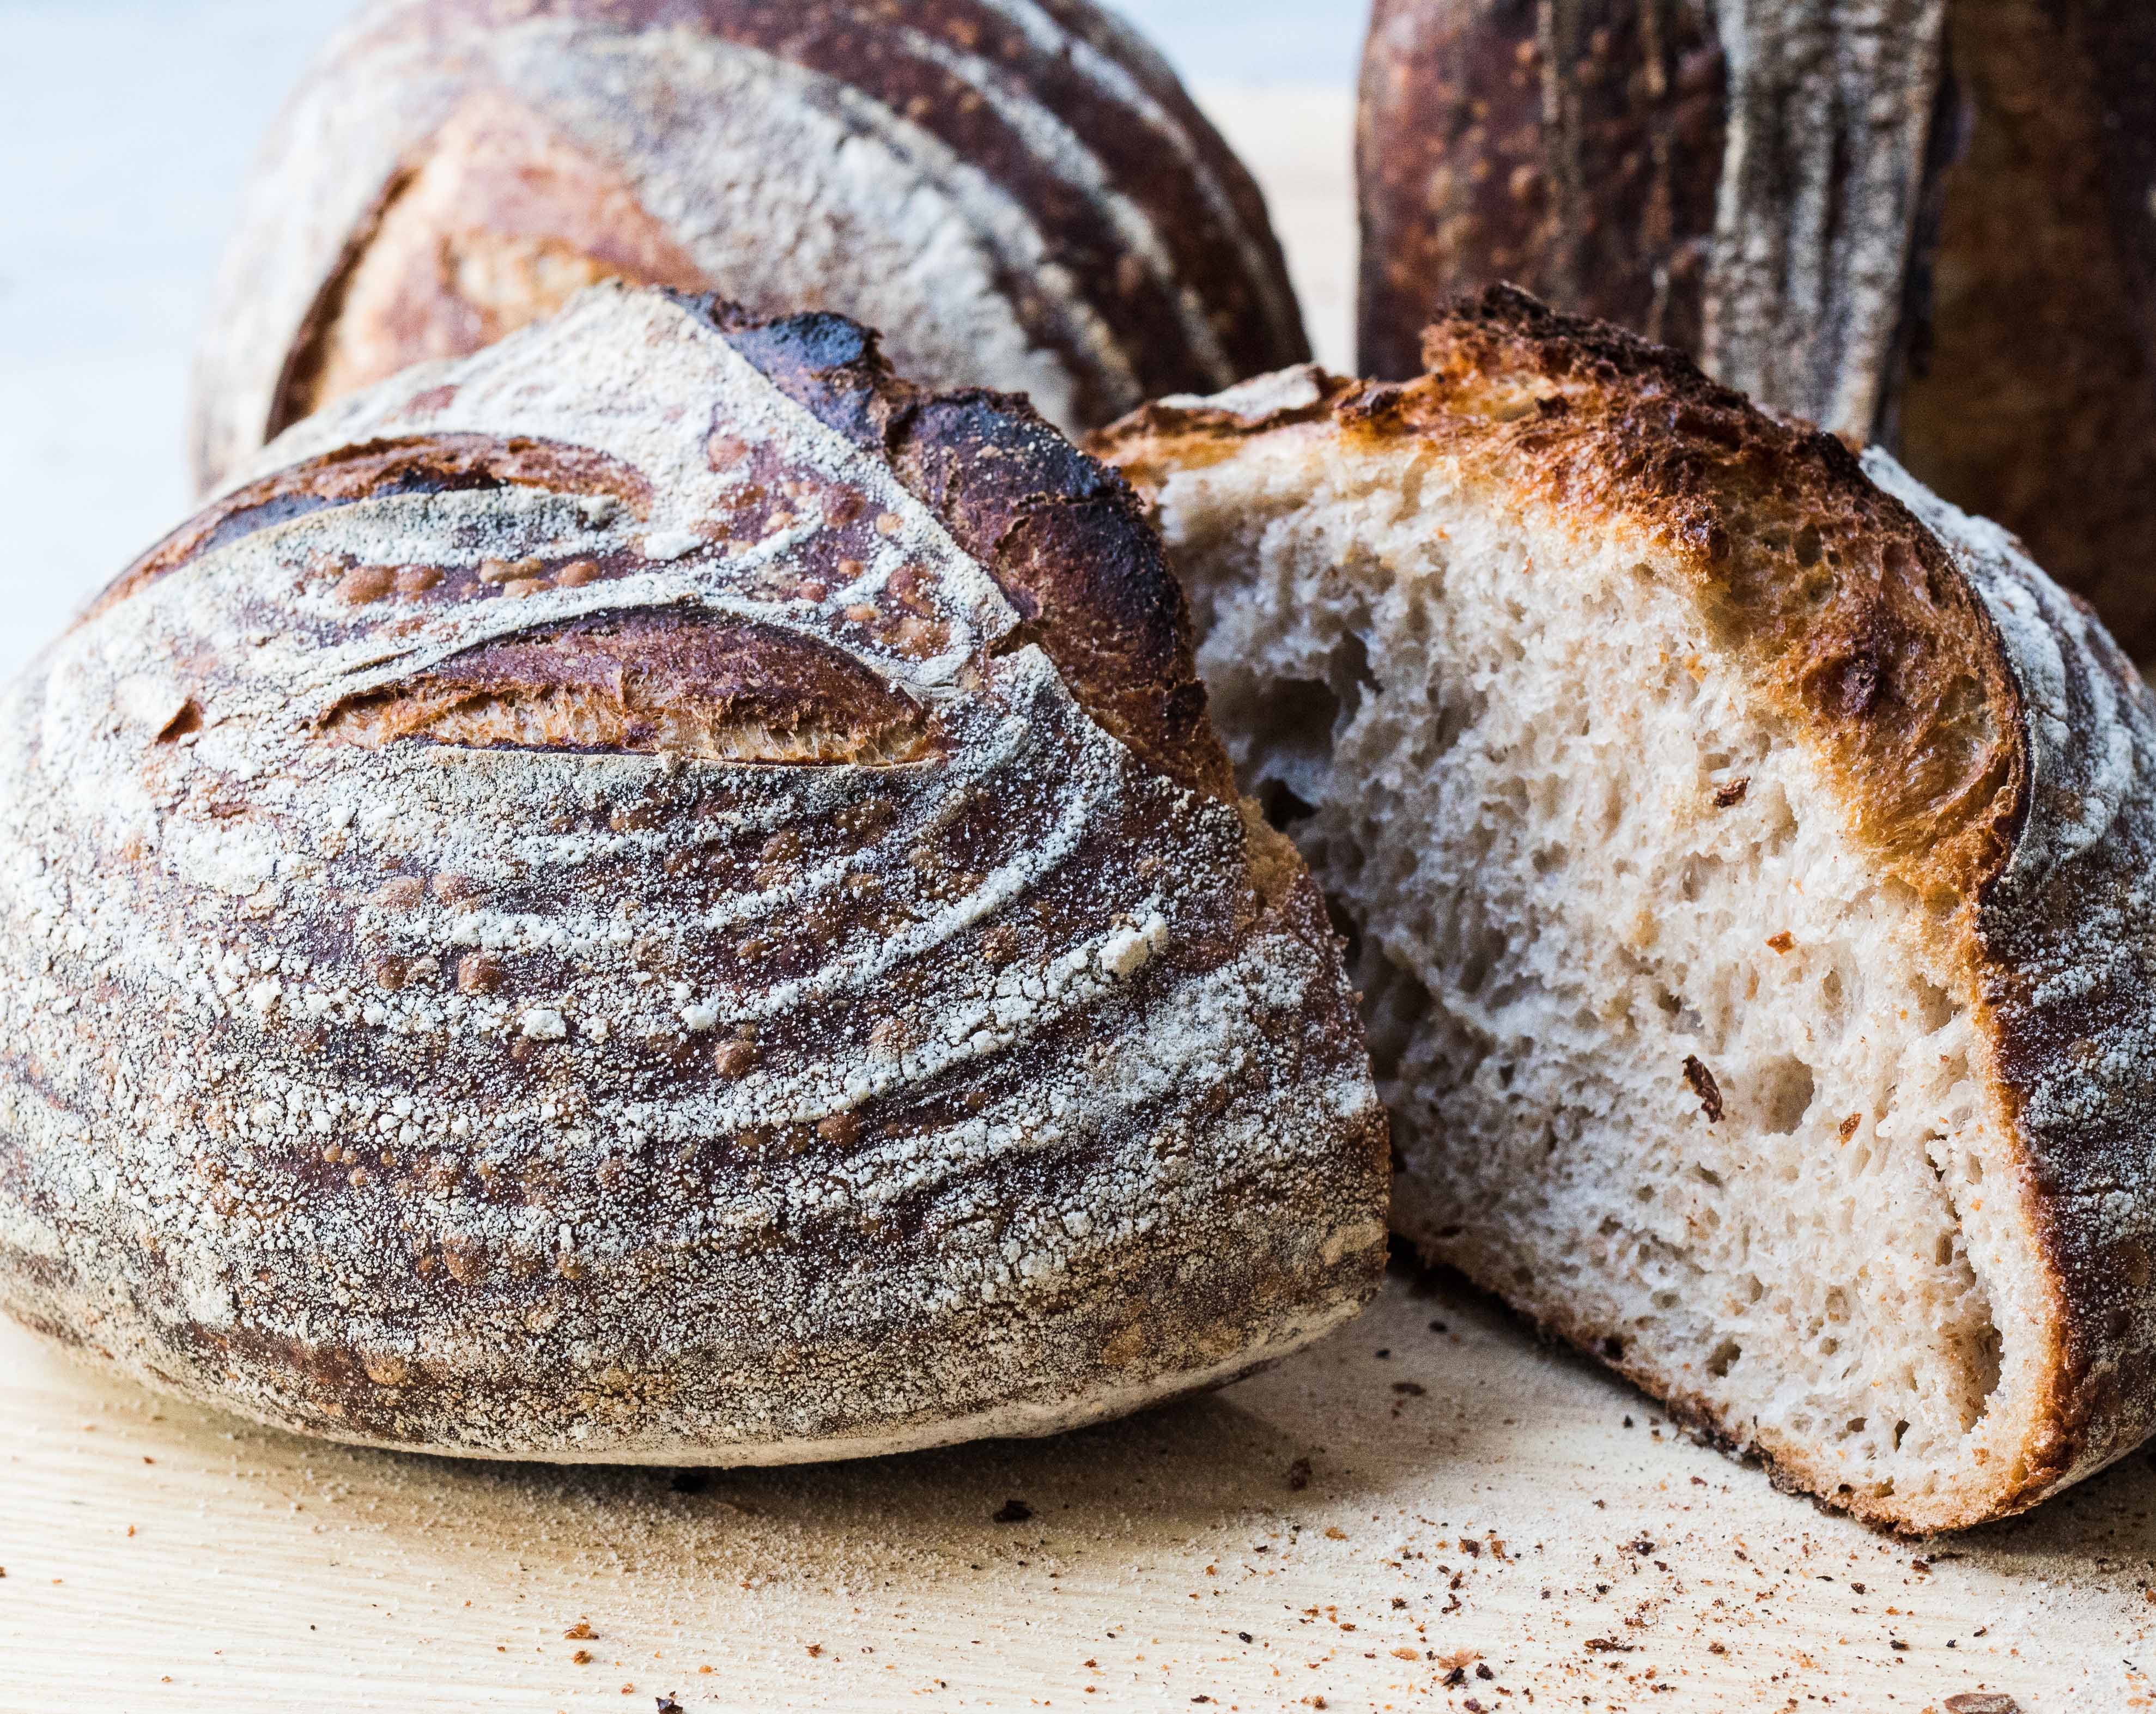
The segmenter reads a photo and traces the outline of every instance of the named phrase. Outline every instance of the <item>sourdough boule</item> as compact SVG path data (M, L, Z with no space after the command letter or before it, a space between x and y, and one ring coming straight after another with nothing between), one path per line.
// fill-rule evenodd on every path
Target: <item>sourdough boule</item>
M1291 848L1237 800L1192 669L1183 603L1127 486L1009 398L921 393L890 375L864 329L828 315L762 321L711 301L608 286L472 358L414 370L311 419L121 578L8 690L0 731L0 1301L18 1318L136 1376L291 1429L427 1451L556 1459L748 1464L846 1456L1083 1423L1246 1373L1353 1314L1383 1266L1387 1156L1359 1025L1322 901Z
M201 331L192 428L198 480L207 489L300 417L414 362L463 355L547 313L601 278L718 292L762 314L829 309L877 326L898 369L924 385L1024 391L1059 426L1093 427L1163 392L1217 387L1309 357L1297 304L1258 187L1154 49L1090 0L368 0L307 70L266 139Z
M1911 1531L1963 1526L2025 1507L2136 1445L2156 1410L2156 702L2100 626L1995 527L1944 506L1890 462L1758 411L1667 350L1496 290L1430 330L1424 377L1391 386L1296 372L1207 400L1167 401L1098 443L1150 497L1191 597L1216 719L1245 783L1291 832L1358 941L1352 956L1399 1157L1394 1223L1419 1244L1830 1504Z

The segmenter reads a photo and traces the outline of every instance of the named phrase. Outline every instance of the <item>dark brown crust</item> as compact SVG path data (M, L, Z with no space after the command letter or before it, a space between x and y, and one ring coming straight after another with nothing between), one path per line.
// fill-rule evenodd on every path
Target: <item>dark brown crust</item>
M1357 169L1363 230L1359 325L1363 372L1392 380L1419 373L1421 328L1454 297L1501 280L1517 280L1564 309L1612 321L1696 353L1723 133L1722 54L1703 11L1676 0L1563 0L1553 8L1517 0L1378 0L1362 64Z
M1186 132L1200 171L1219 187L1252 250L1209 202L1199 174L1181 167L1155 129L1139 122L1068 54L1046 52L1010 18L977 0L928 0L898 15L877 0L821 0L781 7L750 0L450 0L440 5L393 8L346 41L336 65L383 47L424 41L448 60L471 33L556 17L631 31L680 29L719 37L840 81L924 128L1017 201L1037 225L1086 304L1124 345L1142 393L1152 396L1219 384L1183 326L1182 295L1194 284L1205 300L1207 324L1238 375L1305 361L1309 354L1285 263L1255 182L1163 66L1149 61L1082 0L1061 0L1045 9L1101 54ZM938 55L982 59L1063 126L1104 165L1109 186L1151 220L1168 252L1171 278L1145 266L1100 199L1049 170L1015 126ZM409 168L388 184L346 247L297 337L270 412L266 439L321 403L312 390L352 275L409 178ZM1077 413L1086 422L1103 421L1127 403L1073 328L1064 326L1027 280L1014 275L997 282L1032 336L1063 356L1078 387ZM631 241L610 247L570 210L563 228L576 251L621 264L624 277L693 287L726 282L684 277L687 264L648 214L634 210ZM409 359L463 354L497 336L440 284L411 287ZM531 196L510 170L471 192L459 209L475 226L532 231ZM586 162L572 177L608 177L603 164ZM544 115L522 115L536 149Z
M1950 13L1954 68L1967 103L1969 136L1946 201L1931 331L1902 405L1900 450L1911 471L1944 495L1995 518L2024 538L2048 572L2090 599L2136 659L2156 647L2156 223L2148 203L2156 177L2156 17L2148 8L2024 0L1962 0Z
M1041 644L1086 710L1142 757L1181 783L1231 802L1232 771L1207 720L1205 697L1194 664L1187 603L1137 498L1120 474L1073 448L1021 398L977 390L932 395L891 374L872 333L846 318L822 313L760 321L714 297L685 299L774 383L830 427L886 458L902 484L936 512L961 546L987 565L1028 620L1024 636Z
M1876 436L1938 494L2007 525L2058 581L2088 597L2137 659L2156 649L2156 13L2126 0L1956 0L1896 350L1881 383ZM1707 13L1664 0L1379 0L1365 57L1358 138L1363 226L1362 360L1365 372L1395 379L1414 374L1420 326L1456 295L1508 280L1567 310L1610 320L1700 355L1700 305L1727 126L1725 73ZM1560 34L1573 46L1554 71L1546 36Z
M2145 880L2156 837L2156 711L2130 663L2087 614L1987 529L1890 496L1837 440L1768 417L1704 378L1684 357L1610 328L1554 314L1502 287L1458 307L1429 334L1430 375L1403 386L1316 377L1313 400L1271 413L1152 406L1092 440L1149 493L1172 471L1216 462L1242 440L1297 423L1332 423L1339 434L1433 443L1503 493L1527 493L1571 515L1646 527L1694 582L1706 614L1826 761L1861 835L1917 893L1991 1053L1987 1066L2010 1169L1984 1193L2021 1198L2041 1283L2025 1431L2007 1456L1912 1523L1892 1496L1829 1491L1825 1501L1892 1527L1959 1527L2020 1510L2133 1448L2156 1417L2156 1180L2144 1165L2156 1109L2146 1044L2156 1036L2156 912ZM1671 1387L1553 1301L1524 1305L1543 1324L1666 1398ZM1674 1397L1671 1408L1712 1436L1727 1434L1704 1399ZM1779 1479L1830 1491L1834 1482L1784 1448ZM1472 1233L1432 1256L1478 1272ZM1501 1291L1507 1278L1494 1264L1479 1275Z
M871 330L828 312L762 320L714 295L675 295L785 393L828 425L887 461L902 484L937 512L960 545L986 565L1027 619L1021 639L1039 642L1087 711L1154 767L1219 799L1233 801L1232 771L1207 720L1204 692L1193 663L1187 605L1139 503L1120 474L1074 449L1020 398L975 390L936 395L891 373ZM146 554L91 605L89 618L237 535L321 507L388 494L520 483L613 496L640 516L649 505L633 473L604 470L588 450L444 435L403 444L356 447L271 475L230 494Z

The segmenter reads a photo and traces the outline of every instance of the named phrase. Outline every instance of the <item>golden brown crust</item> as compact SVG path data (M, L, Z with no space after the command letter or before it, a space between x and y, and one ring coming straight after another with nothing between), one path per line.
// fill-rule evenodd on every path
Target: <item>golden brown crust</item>
M578 290L606 278L705 290L711 283L615 171L558 135L539 113L488 87L470 94L433 139L424 158L394 177L354 235L299 331L273 401L267 435L413 362L464 356L559 309Z
M1706 378L1682 356L1599 323L1557 315L1517 290L1499 287L1460 305L1425 334L1424 377L1405 383L1327 382L1320 409L1352 434L1427 441L1559 506L1643 521L1693 580L1704 607L1727 640L1753 659L1791 714L1820 738L1872 843L1918 892L1969 903L2003 865L2022 788L2015 693L1982 606L1931 534L1865 479L1855 457L1835 438L1769 417ZM1261 432L1283 420L1152 405L1095 438L1093 447L1145 487L1159 470L1205 458L1204 443ZM1739 530L1765 552L1733 551Z
M2156 906L2144 879L2156 857L2156 701L2087 609L2051 584L2000 530L1953 511L1876 455L1862 465L1835 439L1773 418L1706 380L1686 358L1608 326L1555 315L1517 291L1499 287L1457 307L1429 332L1426 376L1405 384L1361 383L1308 372L1297 387L1253 386L1215 404L1154 404L1094 438L1091 445L1151 493L1173 472L1223 459L1244 439L1323 424L1342 437L1431 449L1487 478L1486 488L1576 521L1645 531L1764 694L1816 748L1861 834L1888 870L1914 889L1985 1042L1990 1102L2010 1166L1984 1191L2020 1206L2039 1286L2029 1328L2035 1396L2020 1400L2020 1439L2011 1453L1915 1516L1893 1497L1845 1492L1797 1446L1763 1447L1788 1476L1874 1521L1908 1528L1958 1527L2021 1509L2133 1448L2156 1421L2156 1176L2145 1145L2156 1124ZM1531 1296L1522 1306L1547 1326L1666 1395L1670 1380L1627 1362L1559 1302ZM1471 1237L1441 1258L1477 1271ZM1712 1424L1705 1403L1673 1398L1673 1406ZM1484 1280L1518 1300L1493 1269Z

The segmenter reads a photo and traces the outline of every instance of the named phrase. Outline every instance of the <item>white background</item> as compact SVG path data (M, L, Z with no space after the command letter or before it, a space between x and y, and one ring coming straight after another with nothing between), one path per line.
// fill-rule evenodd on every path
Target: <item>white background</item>
M348 0L0 0L0 677L10 675L98 587L190 510L182 444L187 367L197 316L257 140L306 59L348 8ZM1291 249L1322 357L1344 364L1353 228L1347 203L1349 98L1368 0L1126 0L1121 8L1164 49L1265 183Z

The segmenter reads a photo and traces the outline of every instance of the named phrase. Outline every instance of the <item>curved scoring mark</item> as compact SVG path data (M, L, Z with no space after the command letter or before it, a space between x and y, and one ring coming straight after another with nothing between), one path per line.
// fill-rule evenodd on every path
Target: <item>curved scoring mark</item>
M223 496L158 543L121 573L84 612L78 624L95 618L196 558L253 533L313 511L385 496L490 490L514 485L609 498L640 518L648 516L651 500L649 484L639 472L604 454L583 447L534 438L453 434L369 442L341 449L271 474Z
M465 747L672 754L747 763L896 765L933 759L942 750L926 711L837 648L772 627L684 613L613 615L480 644L400 683L344 699L321 719L329 735L370 748L415 738Z

